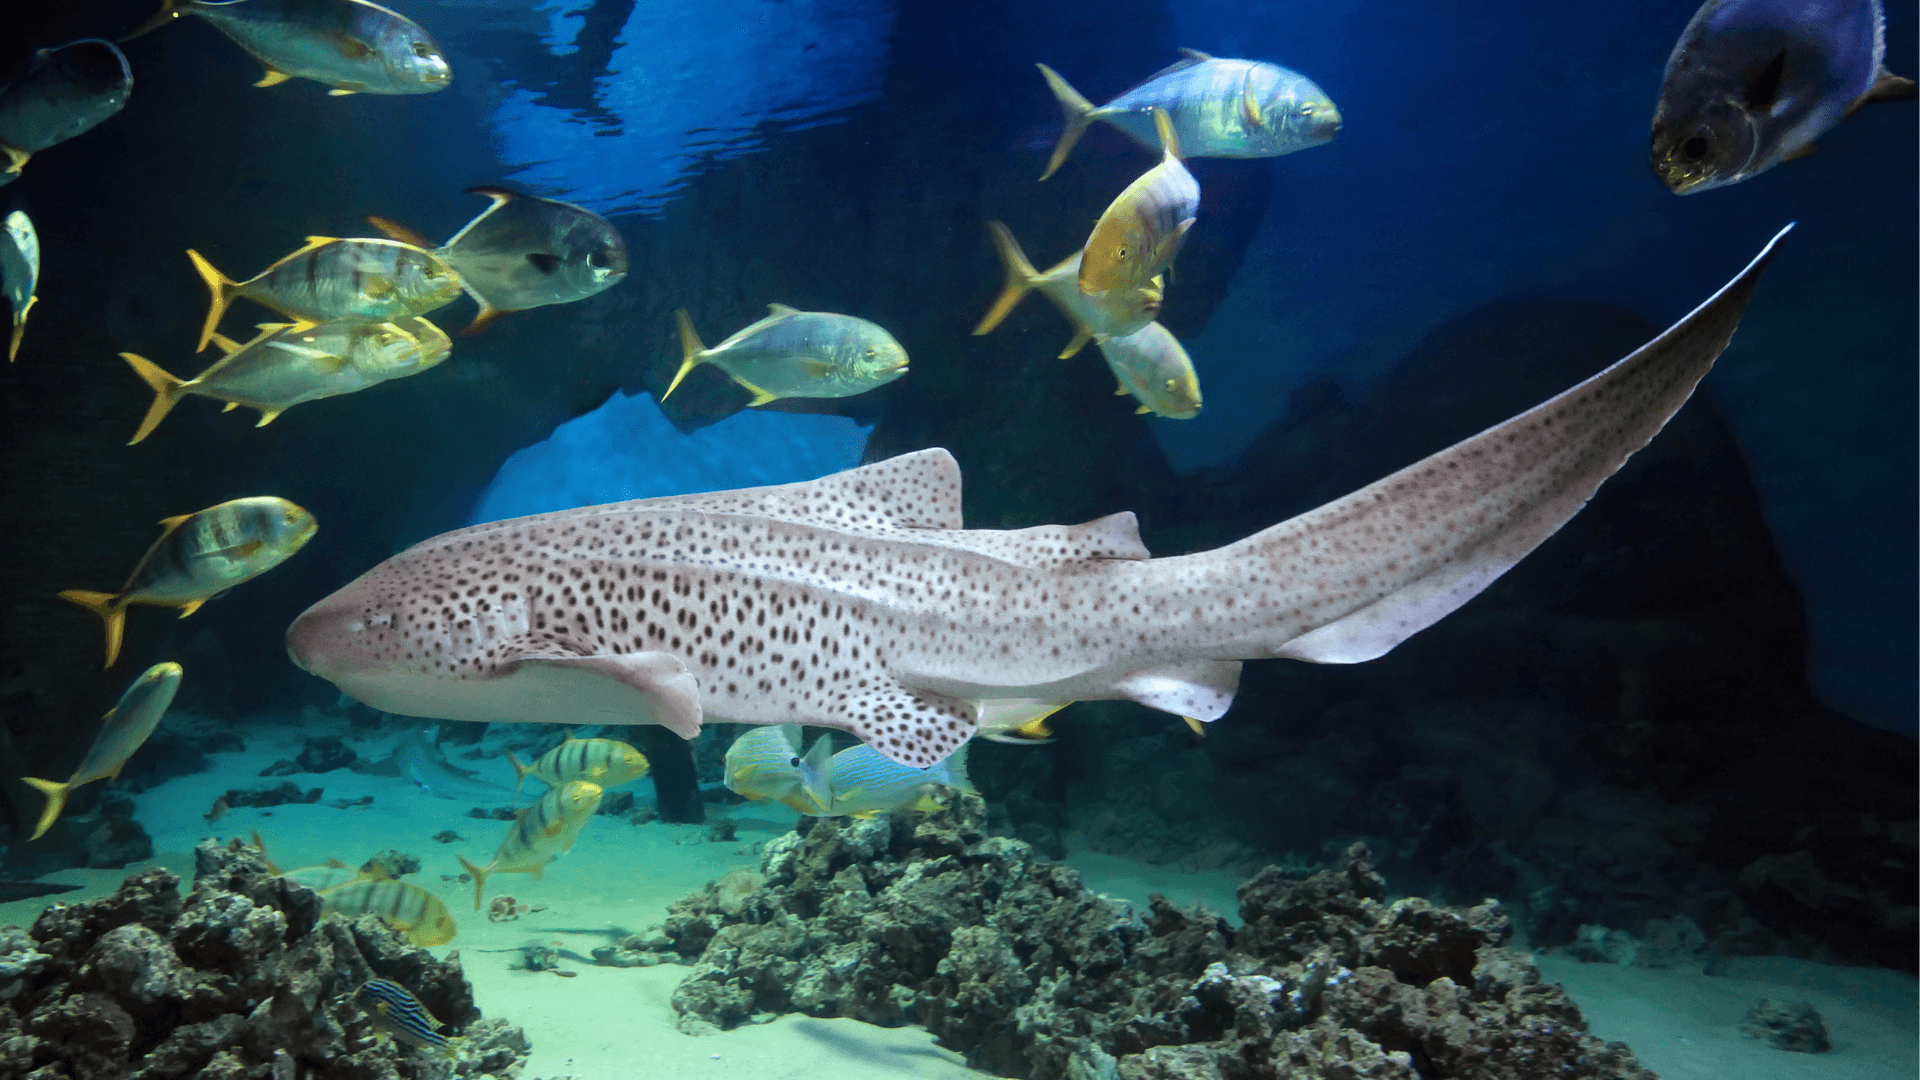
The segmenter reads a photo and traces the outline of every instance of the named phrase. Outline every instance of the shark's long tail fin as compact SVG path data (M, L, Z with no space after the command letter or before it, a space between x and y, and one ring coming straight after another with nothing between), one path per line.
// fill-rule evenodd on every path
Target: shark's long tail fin
M689 372L701 362L701 355L705 349L685 309L678 309L675 314L682 354L682 363L666 391L660 396L659 401L664 402L674 391Z
M128 445L136 444L142 441L157 427L184 395L185 381L173 376L142 356L124 351L121 356L153 391L156 397Z
M1070 152L1090 124L1095 107L1046 64L1037 64L1038 68L1061 106L1064 118L1064 126L1045 171L1039 179L1043 181L1051 176L1064 162Z
M991 307L971 333L977 336L987 334L996 328L1033 287L1039 276L1006 226L998 221L989 221L988 228L996 251L1005 270L1005 286Z
M458 861L473 879L475 888L475 911L481 911L485 882L490 871L478 867L463 856L457 856Z
M37 840L47 832L63 810L72 786L66 783L50 781L31 777L22 777L23 782L42 792L48 800L30 840Z
M214 335L221 317L232 302L238 283L228 278L195 250L188 248L187 253L196 270L207 284L211 295L210 307L195 351L204 351Z
M121 645L124 629L126 604L115 594L86 590L66 590L59 593L58 597L80 606L100 616L104 624L106 640L106 660L104 667L111 668L117 658Z

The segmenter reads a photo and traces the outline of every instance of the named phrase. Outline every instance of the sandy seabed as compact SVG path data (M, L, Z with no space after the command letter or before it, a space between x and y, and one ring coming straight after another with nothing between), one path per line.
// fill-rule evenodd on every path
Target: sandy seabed
M321 803L235 809L213 824L201 816L224 791L281 782L258 773L275 759L294 757L308 732L277 726L251 728L247 751L212 755L213 769L175 779L137 796L139 821L154 835L155 859L120 870L70 870L47 878L84 886L57 899L72 903L110 894L128 874L161 865L192 881L192 848L204 839L261 835L279 866L295 867L337 858L355 865L390 847L420 858L423 869L407 879L440 895L459 922L458 937L435 954L457 950L483 1013L524 1027L533 1045L525 1080L609 1080L643 1073L652 1080L863 1080L980 1077L918 1027L885 1029L850 1020L790 1016L724 1033L690 1036L676 1030L670 995L689 969L678 965L617 969L593 964L591 950L662 921L669 903L736 868L758 869L758 845L790 829L797 815L776 805L709 806L709 821L732 820L736 839L709 843L706 825L633 824L605 815L587 825L573 851L550 866L539 881L520 873L490 878L487 898L506 894L546 909L498 924L473 909L472 886L459 881L458 854L485 866L509 824L467 817L470 803L437 799L401 779L337 771L285 777L303 788L323 787ZM1562 983L1585 1011L1595 1035L1628 1043L1645 1065L1669 1080L1910 1080L1920 1075L1915 980L1901 973L1768 958L1722 964L1725 974L1587 964L1549 955L1538 957L1545 979ZM1182 872L1076 848L1068 858L1092 888L1144 908L1150 892L1234 913L1236 874ZM1741 1035L1738 1024L1748 1008L1762 997L1811 1001L1828 1023L1834 1049L1818 1056L1787 1053ZM572 978L522 968L524 948L552 947ZM47 900L0 904L0 923L32 924ZM497 760L457 763L510 787L512 769ZM353 744L361 756L377 760L396 739ZM326 803L372 795L371 806L341 809ZM445 829L465 838L449 845L430 839ZM649 780L632 785L642 802L652 799ZM542 790L531 780L523 800Z

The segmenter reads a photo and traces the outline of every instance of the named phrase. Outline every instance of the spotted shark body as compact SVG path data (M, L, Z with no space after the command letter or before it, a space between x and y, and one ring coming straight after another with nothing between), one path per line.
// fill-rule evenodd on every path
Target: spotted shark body
M630 501L492 523L437 536L391 558L304 613L288 631L289 653L300 666L383 711L448 719L568 723L660 723L689 738L704 720L842 727L901 764L930 767L982 728L1019 723L1062 701L1119 698L1211 722L1230 706L1243 659L1278 657L1345 664L1375 658L1466 602L1564 524L1682 405L1728 343L1779 236L1738 277L1678 324L1622 361L1546 403L1342 498L1218 550L1151 559L1128 512L1077 525L1008 530L964 529L958 466L944 449L922 450L807 483Z

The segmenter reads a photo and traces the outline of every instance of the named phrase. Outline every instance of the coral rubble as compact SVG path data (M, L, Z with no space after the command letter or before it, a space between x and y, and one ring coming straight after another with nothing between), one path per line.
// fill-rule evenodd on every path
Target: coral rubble
M190 1076L235 1080L432 1078L515 1077L527 1057L528 1043L520 1029L500 1020L482 1021L456 959L436 960L370 915L351 921L321 914L318 895L271 873L256 853L236 842L224 849L209 842L197 849L194 890L182 899L175 874L156 869L128 878L116 894L98 901L49 907L30 930L0 927L0 1076L30 1076L35 1080L162 1080ZM465 1032L451 1057L428 1055L376 1038L373 1023L351 996L366 980L384 977L410 988L435 1017Z
M647 963L661 957L695 965L672 999L684 1029L729 1028L785 1012L851 1017L886 1026L919 1021L977 1068L1034 1080L1250 1080L1289 1077L1653 1080L1624 1046L1592 1038L1577 1007L1555 986L1542 985L1529 957L1501 947L1510 930L1496 903L1455 911L1413 897L1389 903L1364 846L1354 845L1337 867L1302 878L1268 867L1239 888L1244 926L1236 929L1202 905L1182 909L1155 895L1143 925L1127 903L1089 892L1074 870L1044 860L1022 841L986 835L982 801L967 796L942 813L858 821L818 819L766 846L763 886L746 893L716 884L673 905L665 925L608 951L602 963Z

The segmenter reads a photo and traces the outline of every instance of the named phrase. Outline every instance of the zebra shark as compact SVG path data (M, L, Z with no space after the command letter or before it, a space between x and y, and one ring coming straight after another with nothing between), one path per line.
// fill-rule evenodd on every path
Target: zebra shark
M1215 550L1153 559L1128 511L1076 525L997 530L963 528L959 466L943 448L917 451L809 482L622 502L478 525L433 537L385 561L297 617L286 637L293 662L378 710L437 719L663 725L690 739L706 720L759 724L801 723L846 729L895 762L928 768L982 730L1019 725L1071 700L1124 699L1207 722L1229 709L1244 660L1279 657L1334 664L1371 660L1464 604L1562 526L1678 410L1727 345L1785 228L1737 277L1674 326L1621 361L1545 403L1339 499Z

